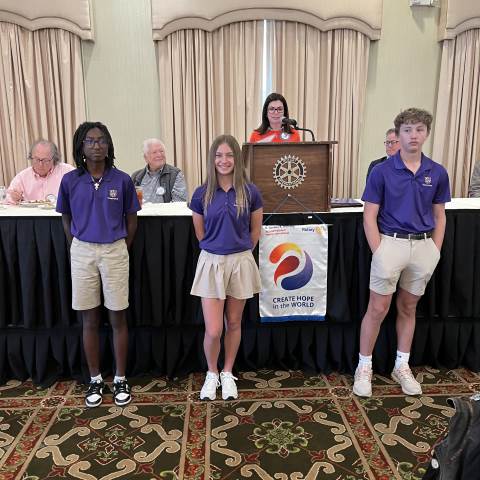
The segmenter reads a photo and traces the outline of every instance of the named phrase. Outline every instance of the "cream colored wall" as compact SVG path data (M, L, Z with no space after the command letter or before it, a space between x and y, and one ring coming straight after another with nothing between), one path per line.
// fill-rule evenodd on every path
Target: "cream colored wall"
M147 137L155 137L159 135L160 121L158 79L154 45L152 40L150 0L93 0L95 42L83 42L84 71L86 88L87 120L101 121L107 125L112 135L115 147L117 167L129 173L144 165L142 150L142 142Z
M360 174L358 182L358 191L361 196L365 183L365 177L368 166L371 161L385 155L383 143L385 131L393 125L393 120L400 110L413 106L426 109L435 114L437 89L441 57L441 45L437 38L440 9L429 7L408 7L408 0L384 0L382 36L380 40L371 44L365 108L364 124L361 137L360 156ZM428 156L431 152L434 129L424 147L424 151Z

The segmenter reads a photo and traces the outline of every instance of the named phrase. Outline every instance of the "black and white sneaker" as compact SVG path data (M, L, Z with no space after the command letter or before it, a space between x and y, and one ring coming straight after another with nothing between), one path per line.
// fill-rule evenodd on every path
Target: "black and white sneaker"
M118 406L122 406L126 405L131 402L132 397L130 392L131 390L126 380L121 381L113 383L113 393L115 404Z
M103 381L91 381L88 389L85 396L85 403L87 407L95 407L99 406L102 402L105 385Z

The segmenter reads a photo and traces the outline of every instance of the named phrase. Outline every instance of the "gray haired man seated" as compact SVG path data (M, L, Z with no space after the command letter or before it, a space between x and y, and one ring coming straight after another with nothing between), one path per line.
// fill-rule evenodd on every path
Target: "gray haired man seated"
M7 203L12 204L16 204L22 201L32 202L49 200L51 198L56 199L61 181L64 174L74 169L74 166L61 162L61 156L56 145L48 140L41 139L33 143L28 154L31 165L25 169L21 171L13 178L7 191Z
M147 165L143 168L134 172L131 176L133 182L136 187L142 187L143 193L143 198L145 202L159 203L180 202L186 202L188 194L184 176L180 169L166 163L165 145L158 139L153 138L145 140L143 144L144 158Z

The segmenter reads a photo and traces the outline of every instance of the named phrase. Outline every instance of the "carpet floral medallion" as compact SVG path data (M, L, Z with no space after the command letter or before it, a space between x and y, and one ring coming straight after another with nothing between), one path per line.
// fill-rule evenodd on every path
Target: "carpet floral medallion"
M421 480L429 461L431 448L446 435L453 411L445 401L452 396L468 396L480 390L480 375L463 369L441 370L425 367L413 369L417 379L423 386L423 396L405 397L397 384L387 377L375 376L372 398L361 399L351 394L352 377L345 375L311 375L298 371L261 370L256 372L244 372L239 375L239 399L232 401L200 402L199 391L203 382L203 374L193 374L183 379L147 378L132 378L134 400L130 405L120 408L113 403L111 393L107 392L100 407L89 409L84 406L84 386L68 381L58 382L48 389L38 388L30 382L10 381L0 387L0 480L80 479L85 480L222 479L301 480L325 479L340 480L394 479Z

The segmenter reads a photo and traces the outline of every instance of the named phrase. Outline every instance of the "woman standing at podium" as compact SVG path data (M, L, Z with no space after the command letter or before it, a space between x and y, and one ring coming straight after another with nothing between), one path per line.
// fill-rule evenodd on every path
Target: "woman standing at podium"
M229 135L223 135L216 138L211 145L208 158L206 182L195 190L190 205L196 235L200 243L201 250L192 287L191 294L201 297L205 325L204 350L208 366L208 370L205 381L200 393L200 399L215 400L217 387L221 384L223 400L236 399L238 394L232 370L241 339L241 325L243 310L247 299L252 297L261 290L260 274L252 253L259 239L263 214L263 202L260 192L254 184L248 183L244 167L240 148L235 138ZM225 355L223 371L218 375L218 360L224 323L225 321L225 335L224 339Z
M291 127L288 123L282 125L282 120L289 118L288 106L286 100L281 94L275 93L271 93L265 100L262 111L262 122L260 126L251 133L249 140L250 143L266 142L264 143L273 142L277 143L286 142L301 142L299 132Z

